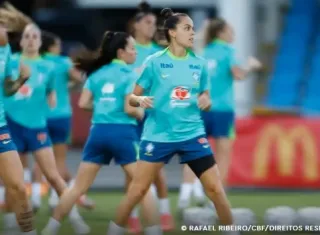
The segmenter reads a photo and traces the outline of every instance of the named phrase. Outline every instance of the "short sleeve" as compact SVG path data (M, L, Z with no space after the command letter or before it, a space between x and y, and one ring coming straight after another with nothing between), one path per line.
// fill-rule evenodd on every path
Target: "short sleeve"
M92 80L90 76L89 75L88 79L86 79L85 83L83 88L88 90L92 92Z
M5 77L12 77L12 63L11 58L12 54L11 53L11 49L9 45L7 46L8 48L7 57L5 63L6 61L5 66Z
M69 72L71 68L72 70L73 67L73 63L71 59L70 58L66 58L64 62L64 66L66 71Z
M204 91L208 90L209 84L208 85L209 79L208 68L207 63L204 63L204 65L201 72L200 83L199 90L200 88L200 93L204 92Z
M49 93L55 90L56 89L55 84L55 74L54 67L52 66L50 71L49 74L49 79L47 85L47 89L48 93Z
M152 84L153 70L152 66L152 62L151 61L147 59L143 64L142 67L142 71L136 83L136 84L140 86L145 90L149 90Z
M135 84L137 80L137 77L133 71L132 74L129 76L128 77L126 86L125 95L128 95L132 93L134 89Z
M239 66L240 65L239 61L236 56L236 53L234 49L231 49L229 53L229 67L231 68L235 66Z

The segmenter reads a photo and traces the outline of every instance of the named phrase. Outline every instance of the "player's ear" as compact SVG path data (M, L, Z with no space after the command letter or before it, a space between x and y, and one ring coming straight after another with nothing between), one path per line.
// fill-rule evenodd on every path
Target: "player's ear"
M169 33L170 37L175 38L176 38L176 30L172 29L169 29Z

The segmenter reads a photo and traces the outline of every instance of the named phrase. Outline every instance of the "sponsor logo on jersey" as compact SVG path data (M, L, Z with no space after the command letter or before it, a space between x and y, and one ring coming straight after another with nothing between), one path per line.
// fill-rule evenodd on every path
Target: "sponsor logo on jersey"
M189 88L181 86L177 87L175 87L172 92L171 97L172 99L177 100L186 100L190 98L190 92Z
M201 66L199 65L191 65L193 64L189 65L190 70L191 69L200 70L201 68Z
M160 67L163 68L173 68L174 67L172 63L166 64L168 63L160 63Z

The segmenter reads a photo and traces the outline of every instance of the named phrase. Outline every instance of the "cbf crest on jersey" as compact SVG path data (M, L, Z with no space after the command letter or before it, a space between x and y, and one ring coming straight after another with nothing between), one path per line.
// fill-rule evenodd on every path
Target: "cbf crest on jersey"
M200 79L200 73L198 72L193 72L192 76L194 80L198 83L199 83Z

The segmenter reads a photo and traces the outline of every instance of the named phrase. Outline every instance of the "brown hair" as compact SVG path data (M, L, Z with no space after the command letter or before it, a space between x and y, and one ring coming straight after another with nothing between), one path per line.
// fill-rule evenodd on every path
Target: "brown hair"
M214 19L210 21L205 31L205 45L207 45L214 40L218 38L219 33L223 31L227 25L227 23L224 19L218 18L219 19Z

